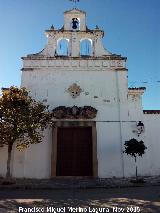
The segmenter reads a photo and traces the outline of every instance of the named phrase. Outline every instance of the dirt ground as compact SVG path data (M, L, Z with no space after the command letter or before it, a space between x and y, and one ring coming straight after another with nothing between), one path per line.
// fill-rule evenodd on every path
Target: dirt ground
M90 212L94 213L105 212L139 212L160 213L160 186L153 186L151 187L134 187L130 188L110 189L85 189L59 190L61 189L53 190L22 190L10 191L8 190L0 191L0 213L30 212L55 212L53 213L62 212Z

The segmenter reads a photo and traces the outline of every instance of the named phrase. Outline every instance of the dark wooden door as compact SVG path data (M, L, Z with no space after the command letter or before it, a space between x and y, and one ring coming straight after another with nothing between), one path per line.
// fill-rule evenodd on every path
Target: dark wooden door
M57 143L57 166L56 170L57 176L91 176L93 175L92 156L92 128L90 127L73 127L71 128L58 128Z

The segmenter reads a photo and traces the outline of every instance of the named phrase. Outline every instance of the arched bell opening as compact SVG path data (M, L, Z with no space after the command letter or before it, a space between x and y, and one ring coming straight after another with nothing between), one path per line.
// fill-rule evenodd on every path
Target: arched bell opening
M56 52L58 56L69 56L69 39L63 38L61 40L60 38L57 42L57 48Z
M80 56L92 56L93 54L93 43L91 39L82 39L80 42Z
M71 30L76 31L80 30L80 19L78 18L72 18L71 23Z

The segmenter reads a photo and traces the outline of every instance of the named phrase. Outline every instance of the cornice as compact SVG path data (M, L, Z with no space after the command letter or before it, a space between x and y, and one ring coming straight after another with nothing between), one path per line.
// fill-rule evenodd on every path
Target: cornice
M21 58L21 59L26 60L125 60L126 62L127 58L128 57L124 57L120 55L112 55L96 56L83 56L79 57L65 56L58 56L50 57L52 56L39 55L39 53L35 54L33 54L22 57Z
M133 88L128 88L128 95L143 95L143 94L146 89L145 87L141 87L137 88L135 87Z

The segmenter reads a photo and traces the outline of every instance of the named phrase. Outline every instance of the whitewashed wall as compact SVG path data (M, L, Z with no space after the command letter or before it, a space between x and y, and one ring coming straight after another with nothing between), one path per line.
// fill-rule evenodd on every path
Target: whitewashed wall
M84 69L81 67L66 67L62 66L61 68L51 67L39 68L31 61L25 62L25 66L35 68L31 71L22 71L22 86L25 86L29 90L31 95L37 100L41 101L46 100L46 104L50 104L50 109L62 105L67 106L71 106L75 105L80 106L89 105L95 107L98 111L96 119L97 123L98 145L98 150L99 176L101 177L122 176L123 172L121 166L121 146L120 141L119 126L118 122L122 113L126 120L128 114L124 115L125 110L121 110L120 110L119 106L121 103L123 109L126 107L127 93L127 71L116 71L115 68L110 68L99 64L105 63L102 61L98 63L99 67L94 67L95 63L91 66L86 68L84 63ZM51 131L49 131L44 139L44 142L40 144L34 145L23 153L15 152L13 158L12 172L13 176L20 177L45 178L50 177L51 161L51 144L52 140ZM73 99L67 90L73 83L77 83L82 88L82 92L78 98ZM116 149L112 154L110 151L111 143L114 148ZM107 168L105 161L112 162ZM103 149L102 146L106 146L107 150ZM105 132L108 132L105 138ZM42 64L41 60L38 64ZM113 170L112 167L117 169ZM114 120L114 123L110 122ZM119 165L117 163L118 159ZM119 89L116 87L119 86Z
M98 167L98 176L102 178L109 177L121 177L123 176L122 157L121 149L120 136L120 130L119 123L117 122L97 122L97 134L98 132L97 139L97 147Z
M147 148L146 154L147 152L149 156L148 161L149 167L148 174L151 175L160 175L160 138L159 134L160 132L160 114L144 114L145 127L146 141L148 149Z
M158 156L158 151L154 153L155 145L156 145L155 140L154 133L158 138L159 131L160 129L158 129L158 124L160 124L160 116L156 115L153 115L143 114L142 103L142 92L138 91L137 92L133 90L132 93L130 90L128 97L128 110L129 120L131 121L130 126L130 128L126 127L122 128L126 130L124 134L124 138L123 140L124 142L133 138L137 139L138 141L142 140L147 148L144 155L142 157L138 157L137 160L138 171L138 175L142 176L155 175L160 175L159 165L158 167L159 160L155 165L155 159L159 159L160 160ZM126 156L128 155L124 154L124 164L125 176L134 176L135 174L135 165L134 158L131 158L131 156ZM133 131L136 130L136 122L139 122L137 121L141 121L144 123L145 129L144 133L143 133L139 136L138 137L137 133Z
M75 105L79 106L90 105L96 108L98 112L96 119L97 133L98 177L114 177L133 176L135 173L135 167L134 160L123 153L124 147L124 142L132 138L143 139L145 134L139 137L133 131L136 127L136 121L142 120L142 114L141 97L134 99L128 96L127 71L118 71L114 68L104 67L88 67L84 67L84 72L82 67L49 67L39 68L31 61L27 61L27 68L32 67L33 70L22 72L22 86L26 87L34 98L41 101L46 100L45 103L50 105L50 109L62 105L67 106L71 106ZM46 130L43 143L32 146L24 152L16 151L13 156L12 172L13 176L18 177L43 178L49 178L51 175L51 147L52 139L51 130ZM149 160L149 151L143 158L138 161L140 175L149 174L149 164L146 164L146 160ZM82 89L81 95L74 100L67 91L68 87L74 83L77 83ZM2 175L6 172L2 167Z
M107 71L103 72L95 71L74 71L68 70L64 71L58 70L38 70L33 72L23 72L23 77L22 86L24 86L31 91L32 96L36 99L42 101L46 99L48 105L49 103L51 109L60 105L71 106L75 105L79 106L90 105L94 107L98 110L97 120L119 120L119 98L117 92L118 92L117 87L117 79L116 81L117 76L126 76L126 72L121 72ZM67 90L74 82L82 88L82 92L80 96L74 99L71 96L67 91ZM127 91L123 88L122 94L125 94L127 97ZM127 105L123 102L124 107Z
M90 61L85 62L69 61L67 66L64 67L64 62L58 66L50 66L53 62L48 61L48 68L42 59L39 63L39 67L37 62L30 60L26 60L24 63L24 68L29 70L22 72L22 86L26 86L33 98L41 101L46 100L45 103L50 105L50 109L61 105L70 106L76 105L79 106L90 105L96 108L98 112L96 119L97 133L98 177L120 177L135 176L135 160L123 153L124 147L124 142L132 138L136 138L139 140L143 140L148 148L145 155L141 158L138 159L138 169L139 175L156 175L160 174L159 167L159 144L158 138L160 119L160 115L143 115L141 94L135 95L128 94L127 75L127 71L117 71L117 66L113 68L110 61ZM15 151L12 157L13 161L11 167L12 174L16 177L45 178L49 178L51 174L51 145L52 139L51 130L46 130L43 143L35 145L31 145L29 149L24 152ZM68 87L74 83L77 83L82 89L81 95L74 100L67 91ZM5 175L6 169L6 148L1 148L0 151L0 175ZM139 120L143 121L145 128L145 132L138 137L134 131L136 128L136 124ZM43 62L45 66L42 66Z

